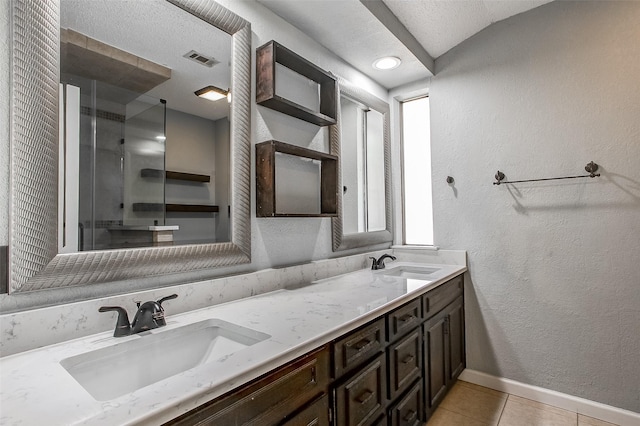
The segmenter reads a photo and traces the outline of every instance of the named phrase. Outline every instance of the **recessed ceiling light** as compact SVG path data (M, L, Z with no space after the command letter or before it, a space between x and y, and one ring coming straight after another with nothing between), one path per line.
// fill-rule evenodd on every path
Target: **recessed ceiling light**
M229 97L229 91L213 86L208 86L202 89L201 89L194 92L196 96L207 99L211 101L215 101Z
M373 64L373 67L380 70L389 70L397 68L401 63L400 58L394 57L388 56L390 57L385 57L377 59Z

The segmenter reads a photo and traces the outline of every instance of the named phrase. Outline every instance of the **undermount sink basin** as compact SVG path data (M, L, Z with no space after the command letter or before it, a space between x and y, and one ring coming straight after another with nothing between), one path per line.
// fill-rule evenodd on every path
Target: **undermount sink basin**
M200 365L217 360L269 338L269 335L221 320L210 319L168 330L157 329L129 337L124 342L64 359L60 363L78 383L98 401L104 401L113 399Z
M415 266L398 266L386 270L382 270L382 274L387 276L391 276L409 279L428 280L430 279L430 275L440 270L440 268L427 267Z

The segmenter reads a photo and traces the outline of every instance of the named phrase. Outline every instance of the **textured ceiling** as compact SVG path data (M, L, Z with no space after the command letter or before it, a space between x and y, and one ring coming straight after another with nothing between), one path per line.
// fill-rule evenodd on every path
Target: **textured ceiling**
M431 75L404 45L364 7L359 0L256 0L320 43L357 69L388 89L412 82ZM383 0L383 2L434 59L493 23L547 3L552 0ZM404 62L398 69L390 71L377 71L372 68L373 60L383 56L399 56Z
M550 2L552 0L382 0L400 21L414 36L432 57L436 58L491 24Z

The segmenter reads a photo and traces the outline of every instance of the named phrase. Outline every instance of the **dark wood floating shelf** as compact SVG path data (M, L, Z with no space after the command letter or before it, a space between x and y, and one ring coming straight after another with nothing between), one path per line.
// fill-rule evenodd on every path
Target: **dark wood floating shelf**
M168 170L164 171L163 170L146 168L147 169L141 169L141 177L159 178L165 175L166 179L180 180L184 181L201 182L205 183L210 182L211 179L209 175L205 175L172 171Z
M215 213L219 211L219 207L214 205L205 205L183 204L174 204L152 203L133 203L133 211L140 212L162 212L163 210L167 212L192 212L211 213Z
M272 40L257 49L256 54L256 103L261 105L320 126L326 126L336 124L337 118L336 80L333 76L297 54ZM320 90L320 111L315 111L284 98L276 94L276 64L279 64L319 84Z
M337 170L338 156L324 153L293 145L272 140L256 144L256 217L337 217L337 202L338 192ZM321 212L317 214L278 213L276 208L275 185L276 180L275 157L276 152L321 161L321 180L320 184L321 204Z

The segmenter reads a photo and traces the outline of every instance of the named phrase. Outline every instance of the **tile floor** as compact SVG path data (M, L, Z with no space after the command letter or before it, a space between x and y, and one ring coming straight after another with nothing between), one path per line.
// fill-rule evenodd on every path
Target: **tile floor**
M516 396L458 380L426 425L431 426L575 426L616 426L610 423Z

